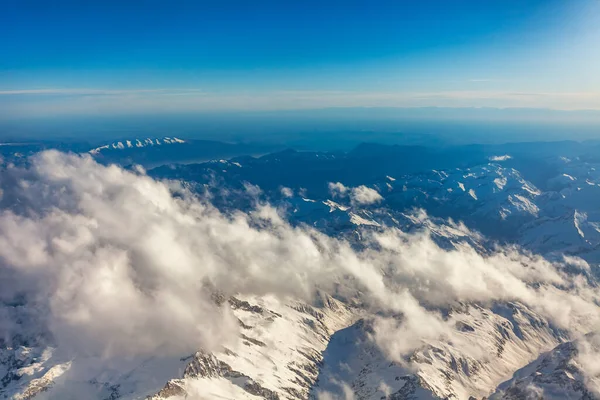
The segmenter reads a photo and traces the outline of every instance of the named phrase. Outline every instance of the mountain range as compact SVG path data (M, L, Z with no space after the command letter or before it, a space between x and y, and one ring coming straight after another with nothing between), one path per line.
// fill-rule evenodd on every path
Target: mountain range
M312 298L278 297L268 293L228 293L217 287L210 290L212 304L228 309L238 326L238 333L227 343L214 348L178 353L108 357L101 354L74 355L60 351L60 344L36 334L5 339L0 350L0 397L14 399L356 399L600 399L600 381L596 359L600 345L595 335L595 320L573 306L573 323L561 324L553 311L526 296L483 296L447 302L435 299L441 286L453 281L453 290L471 283L476 289L478 262L514 262L528 271L536 271L539 263L551 266L559 278L525 278L526 272L509 271L524 282L523 290L541 295L543 299L559 299L596 298L600 257L600 213L596 210L600 192L600 148L575 142L514 144L439 148L363 144L348 152L269 151L268 147L192 141L170 138L126 139L80 152L97 164L119 164L124 173L140 173L168 186L192 193L229 218L259 213L263 206L277 211L292 230L309 230L343 242L359 254L371 255L373 234L384 252L391 231L401 238L402 250L393 257L416 257L423 252L432 252L424 269L435 275L421 275L419 271L390 272L389 278L408 282L421 306L437 318L407 330L403 324L411 319L406 309L401 312L375 307L345 278L335 282L335 291L319 287ZM455 276L442 268L449 257L461 257L461 271L473 271L473 276ZM5 312L26 320L22 304L4 302ZM427 327L442 320L444 334L431 334ZM14 152L5 154L4 165L22 156ZM248 223L252 229L265 229L260 221ZM5 202L15 198L5 186ZM147 170L139 172L133 164L143 164Z

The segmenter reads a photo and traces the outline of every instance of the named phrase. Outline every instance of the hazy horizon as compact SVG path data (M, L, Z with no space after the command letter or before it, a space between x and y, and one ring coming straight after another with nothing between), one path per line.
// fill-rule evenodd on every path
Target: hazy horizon
M159 137L173 135L188 139L200 139L242 143L247 142L258 142L285 145L298 149L325 150L348 149L361 142L376 142L386 144L413 144L433 146L444 145L481 144L536 141L587 140L600 139L600 111L561 111L542 109L444 108L330 108L324 109L304 110L202 113L178 113L162 115L75 116L60 116L20 119L0 120L0 140L7 142L18 142L24 140L74 140L98 143L106 141L139 137Z

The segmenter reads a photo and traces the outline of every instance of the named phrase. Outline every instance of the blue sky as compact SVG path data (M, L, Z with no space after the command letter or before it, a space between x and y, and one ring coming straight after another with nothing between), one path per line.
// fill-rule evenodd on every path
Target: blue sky
M0 116L28 117L61 114L98 114L180 112L204 110L255 110L369 106L416 107L427 106L460 107L541 107L565 109L600 109L600 0L553 1L545 0L301 1L146 1L142 2L108 1L51 1L3 0L0 51Z

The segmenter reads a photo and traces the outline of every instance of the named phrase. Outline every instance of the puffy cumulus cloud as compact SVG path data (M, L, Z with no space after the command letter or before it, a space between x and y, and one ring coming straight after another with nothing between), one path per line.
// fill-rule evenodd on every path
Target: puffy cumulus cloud
M290 198L293 197L294 194L292 189L288 187L283 187L283 185L280 189L280 192L282 196L286 198Z
M127 171L115 166L101 166L88 156L79 156L50 151L34 156L28 168L9 168L2 172L5 197L12 199L12 207L0 213L0 297L7 305L0 314L0 329L7 340L24 327L22 316L14 317L14 303L28 313L26 320L44 327L60 347L97 354L151 354L192 350L202 347L210 350L238 332L233 316L210 297L217 291L227 295L237 294L266 295L310 301L317 289L341 298L357 299L367 313L380 315L375 319L373 339L394 359L420 346L423 341L451 335L454 328L436 309L472 302L491 305L495 302L520 301L565 329L582 333L599 322L597 289L589 285L584 275L566 274L562 264L519 252L516 248L500 248L485 256L465 244L449 250L437 246L427 230L412 235L393 228L365 234L364 250L355 250L347 241L332 238L309 227L292 227L270 206L260 206L250 213L222 214L205 200L197 198L176 183L154 181L141 170ZM332 184L339 193L349 192L342 184Z
M246 192L250 195L254 197L258 197L262 192L262 190L256 185L254 185L248 182L244 182L243 185Z
M521 302L546 318L557 327L576 334L598 328L600 313L597 306L599 298L597 289L588 285L587 279L580 275L567 274L563 270L567 265L551 263L540 257L521 253L514 247L499 248L489 256L483 256L469 246L465 245L444 251L437 246L426 232L411 235L397 231L389 230L374 236L378 253L370 256L376 258L388 283L398 288L404 288L404 292L384 293L380 301L388 301L386 309L402 312L402 318L383 316L375 317L372 338L389 357L400 363L404 361L402 356L419 347L424 343L442 338L449 340L466 353L476 358L481 357L480 350L467 343L461 343L461 338L455 330L455 320L446 318L435 310L467 303L474 303L487 306L502 302Z
M343 265L360 272L362 262L347 244L310 230L290 227L271 207L259 208L250 214L239 213L225 216L208 204L195 198L177 185L158 182L144 175L142 171L129 172L115 166L100 166L88 156L67 155L52 151L39 154L32 159L30 169L7 169L3 174L10 177L12 197L18 200L14 209L0 213L0 256L3 278L2 298L7 301L25 297L30 310L40 310L39 315L57 341L76 350L107 354L149 353L206 347L210 349L228 337L224 333L236 331L233 319L210 298L214 289L224 293L271 294L310 301L317 281L326 288L342 280ZM3 335L10 339L14 327L5 318ZM248 190L259 191L255 186L247 185Z
M384 199L376 190L363 185L354 188L348 187L339 182L334 183L330 182L328 185L329 190L333 197L349 197L352 205L369 205L379 202Z
M336 196L342 197L346 195L349 191L351 189L339 182L329 182L328 184L328 188L333 197L338 197Z
M353 203L360 205L364 205L373 204L381 201L383 198L376 190L363 185L361 185L352 189L351 194L351 199Z
M563 255L562 258L565 264L569 265L570 266L581 270L586 272L590 272L591 268L589 264L583 259L579 257L566 255Z

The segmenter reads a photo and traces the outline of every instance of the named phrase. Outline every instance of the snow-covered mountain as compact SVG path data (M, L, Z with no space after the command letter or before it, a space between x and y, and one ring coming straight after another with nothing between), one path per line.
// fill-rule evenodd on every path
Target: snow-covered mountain
M588 336L579 340L560 344L549 352L543 354L525 367L517 371L512 379L502 384L490 398L492 400L545 399L549 400L570 399L594 399L598 398L599 381L597 376L590 376L586 371L589 367L586 363L597 363L597 342L593 354L585 354L586 347L590 346Z
M404 364L389 361L368 337L369 326L360 322L334 335L326 352L324 365L318 383L314 389L335 392L339 382L345 382L352 390L357 398L366 399L452 398L467 399L472 396L478 398L484 397L526 360L530 360L538 353L552 347L561 340L560 334L554 331L541 319L525 307L518 304L510 304L491 311L476 306L450 311L448 318L454 322L460 338L470 343L473 349L480 348L487 356L469 354L447 342L437 341L425 343L422 348L407 357Z
M454 327L456 344L442 340L425 340L419 348L399 361L390 360L372 340L371 314L357 303L344 302L322 293L313 305L293 300L282 302L270 297L225 297L215 294L214 302L228 306L235 316L241 329L238 337L218 351L205 351L168 358L125 359L109 367L95 368L101 361L95 358L69 359L57 354L54 348L34 345L4 350L2 393L5 398L22 399L145 399L290 399L327 398L349 390L356 399L455 399L482 398L494 392L499 385L540 355L569 340L569 335L523 304L515 303L496 304L491 307L472 304L445 310L445 319ZM427 225L438 242L451 246L459 246L466 241L486 249L484 239L457 226L436 223L419 215L407 215L403 223L415 230Z
M471 228L481 232L492 239L510 243L517 243L534 252L547 255L554 252L580 255L591 261L599 262L600 218L597 201L600 197L600 163L557 157L551 161L551 167L540 163L540 169L545 168L549 171L543 181L536 177L537 185L508 163L522 162L517 158L498 157L467 167L424 171L396 176L384 169L360 165L351 156L338 154L284 152L257 158L244 157L222 162L183 166L160 167L150 172L154 177L180 179L199 185L199 191L208 190L215 196L214 201L222 207L247 208L252 206L256 194L247 191L247 182L261 188L259 199L289 207L291 219L319 225L328 225L333 220L345 219L360 224L395 224L391 218L414 208L425 209L429 215L464 222ZM350 196L334 196L327 185L337 182L350 188L363 185L374 190L382 197L381 201L367 205L352 204ZM383 221L368 216L376 212Z
M91 155L99 162L107 164L113 163L123 166L140 165L149 168L172 163L197 163L217 159L246 155L260 155L275 150L278 146L248 143L244 144L230 143L206 140L191 140L170 136L166 137L135 138L118 140L108 144L103 144L86 152Z
M554 329L543 319L522 305L510 304L490 310L475 306L466 306L461 310L451 310L448 316L455 324L458 335L474 347L485 351L486 356L470 354L444 341L430 341L405 359L405 364L389 360L369 338L370 326L361 317L364 313L329 297L323 297L321 304L317 306L294 302L283 304L268 298L218 299L229 303L242 328L240 336L228 346L219 351L208 353L204 351L171 359L157 357L133 360L123 360L121 365L98 370L95 366L99 359L78 359L64 362L53 358L52 348L21 347L3 359L5 368L2 393L6 398L23 399L35 398L88 399L164 399L294 399L317 398L325 393L338 393L347 385L358 399L429 399L483 397L494 391L497 385L510 377L513 372L566 339L564 335Z
M112 357L109 361L97 355L71 355L43 334L9 339L0 347L0 399L149 399L153 400L180 399L465 399L599 399L593 360L597 354L594 319L580 318L567 328L548 316L549 310L565 307L564 318L577 311L580 303L556 304L552 295L557 289L596 299L600 238L600 171L600 163L574 157L552 157L544 179L518 169L519 156L501 152L447 168L424 168L404 173L391 162L375 166L360 162L365 154L303 153L287 151L259 157L240 157L187 165L170 164L149 171L150 177L180 181L183 187L199 194L233 221L240 211L251 215L262 204L272 204L294 229L309 227L331 238L342 240L357 251L371 247L369 236L392 229L405 235L427 234L432 243L452 254L467 248L484 257L492 257L500 246L562 262L559 273L574 277L572 282L524 281L524 288L549 296L546 307L516 300L507 295L490 301L473 300L440 304L434 301L438 284L473 280L473 286L484 285L475 276L443 276L433 285L415 272L402 277L432 298L422 306L440 318L446 330L443 334L415 338L399 329L384 339L375 334L381 322L401 326L406 315L388 312L365 303L359 289L352 295L321 291L312 301L263 295L224 295L215 290L212 301L232 314L239 332L219 347L178 354ZM104 151L135 151L137 142L125 141L94 150L93 157L101 157ZM417 342L408 352L399 352L394 342ZM10 311L18 314L23 304L10 303ZM517 256L506 249L506 260Z
M123 150L127 148L141 148L149 146L156 146L176 144L182 144L187 142L176 137L163 137L161 138L154 138L132 139L127 139L120 141L115 142L97 147L89 151L90 154L96 155L105 150Z

